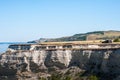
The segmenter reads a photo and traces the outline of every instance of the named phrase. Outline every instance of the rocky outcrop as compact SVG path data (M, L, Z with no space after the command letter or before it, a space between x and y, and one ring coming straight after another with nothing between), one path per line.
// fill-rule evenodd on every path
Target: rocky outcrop
M79 67L80 70L83 70L87 72L87 74L97 74L95 75L102 74L106 74L104 75L100 75L100 77L111 76L111 78L109 79L113 80L113 78L114 78L118 79L120 75L120 49L88 49L90 50L84 49L86 50L49 50L45 51L45 50L38 51L34 51L20 52L22 51L14 52L7 52L1 55L0 58L0 65L1 63L0 70L0 75L3 76L15 75L21 72L27 75L28 78L30 74L28 75L26 74L31 73L31 75L33 75L32 73L40 74L45 73L47 74L52 71L62 70L70 68L74 66ZM7 73L11 72L10 74L4 74L4 72L6 73L6 69L8 71ZM101 78L101 79L105 80L102 78ZM26 72L28 73L25 73Z

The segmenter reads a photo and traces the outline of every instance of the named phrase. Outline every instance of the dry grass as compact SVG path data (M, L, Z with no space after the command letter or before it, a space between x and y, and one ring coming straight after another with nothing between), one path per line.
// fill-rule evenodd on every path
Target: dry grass
M107 43L102 43L103 40L91 40L87 41L73 41L61 42L44 42L39 44L48 45L58 45L71 44L105 44ZM120 42L112 42L114 43L110 43L113 44L120 44Z
M57 44L55 45L59 44L57 45L62 44L88 44L101 43L103 41L101 40L93 40L89 41L73 41L61 42L44 42L39 44L50 44L48 45L52 44L50 45Z

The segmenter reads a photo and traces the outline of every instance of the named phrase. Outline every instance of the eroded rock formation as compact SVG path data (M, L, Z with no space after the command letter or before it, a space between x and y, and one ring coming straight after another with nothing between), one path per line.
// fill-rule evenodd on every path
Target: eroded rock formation
M83 70L87 72L87 74L94 74L99 75L102 77L110 78L112 80L116 78L118 80L120 75L120 50L119 48L117 49L97 49L73 50L48 50L34 51L20 52L22 51L14 52L7 52L1 55L0 58L0 65L1 63L0 70L0 75L2 76L17 75L18 77L18 74L23 73L27 75L27 78L31 78L31 76L35 76L34 74L30 74L30 73L34 73L38 74L40 72L45 74L49 74L50 70L51 71L62 70L68 69L72 67L79 67L80 70ZM102 74L106 74L104 75L100 75ZM104 80L103 78L100 79ZM47 75L49 76L51 75ZM20 75L19 76L20 78Z

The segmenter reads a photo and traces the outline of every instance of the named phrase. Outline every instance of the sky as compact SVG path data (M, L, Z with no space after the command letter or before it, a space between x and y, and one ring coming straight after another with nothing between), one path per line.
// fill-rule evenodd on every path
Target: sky
M66 36L69 36L80 33L84 33L94 31L100 31L105 30L103 31L110 30L120 30L120 0L0 0L0 42L25 42L38 39L41 38L54 38Z

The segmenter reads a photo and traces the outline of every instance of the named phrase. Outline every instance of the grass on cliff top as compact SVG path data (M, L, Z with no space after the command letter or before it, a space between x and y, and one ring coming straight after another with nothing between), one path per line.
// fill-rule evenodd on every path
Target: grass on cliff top
M44 42L39 44L82 44L95 43L102 43L100 42L104 40L90 40L88 41L72 41L60 42Z
M60 42L43 42L39 44L48 45L58 45L71 44L104 44L102 42L105 40L89 40L87 41L72 41ZM117 44L115 43L120 44L120 42L112 42L113 44Z

